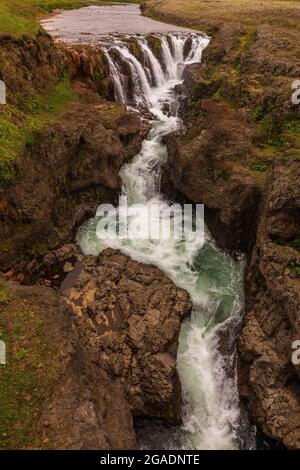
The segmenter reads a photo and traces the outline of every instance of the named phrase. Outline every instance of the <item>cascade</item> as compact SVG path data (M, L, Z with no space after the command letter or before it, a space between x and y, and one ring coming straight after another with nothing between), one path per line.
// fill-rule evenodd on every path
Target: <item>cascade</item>
M88 221L78 232L77 240L84 254L96 255L108 246L119 249L137 261L155 264L165 272L176 284L189 292L193 303L193 311L190 318L184 321L180 332L177 366L181 381L185 403L183 421L178 442L165 442L165 448L200 449L235 449L243 446L241 434L242 422L236 379L235 352L230 352L229 369L220 350L219 335L228 329L234 334L243 306L243 260L235 260L218 249L207 230L205 236L205 245L200 251L195 243L194 250L186 250L181 240L137 240L133 231L128 239L101 240L97 237L96 230L98 220L96 216ZM129 205L143 202L146 211L150 204L163 202L170 204L163 195L160 186L160 166L167 160L167 149L163 142L164 136L180 128L181 121L177 113L175 86L182 83L182 70L185 65L201 61L202 52L210 40L206 35L188 32L155 35L161 44L154 54L146 36L134 36L142 56L138 58L131 52L128 38L111 39L105 46L104 51L107 57L111 76L114 83L116 100L142 111L146 108L151 117L151 128L148 136L144 141L140 153L128 164L124 166L120 174L123 186L122 193L127 196ZM124 90L123 63L128 64L133 93ZM143 223L143 213L132 214L133 224Z

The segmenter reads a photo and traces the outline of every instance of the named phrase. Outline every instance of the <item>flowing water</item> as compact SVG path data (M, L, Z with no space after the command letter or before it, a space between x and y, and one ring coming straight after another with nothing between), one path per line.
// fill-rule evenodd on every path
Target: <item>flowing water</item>
M202 50L207 46L209 39L206 35L186 30L172 32L164 24L162 30L151 30L159 43L159 53L153 54L146 34L131 34L138 45L142 58L137 58L131 51L128 40L128 30L124 36L109 35L100 41L107 58L115 88L115 98L140 112L147 110L151 113L151 128L148 136L144 141L140 153L128 164L123 167L121 174L123 186L122 193L128 197L129 205L143 203L145 210L131 213L130 223L132 228L129 239L100 239L97 232L98 216L88 221L78 232L77 241L84 254L96 255L107 246L119 249L136 260L157 265L179 286L187 290L190 294L193 304L192 316L184 321L180 332L177 366L182 385L185 406L183 424L174 437L159 436L159 445L148 439L148 446L189 449L227 449L248 448L252 446L251 434L240 407L237 388L234 340L243 307L243 259L235 260L218 249L207 230L205 234L205 243L201 250L196 241L192 249L187 250L184 242L176 240L138 240L134 227L140 232L145 220L145 214L150 204L159 203L172 204L163 197L163 190L160 186L160 167L167 159L167 149L163 142L165 136L181 127L182 123L178 115L179 101L174 87L182 83L182 72L185 65L201 61ZM130 74L131 87L128 87L124 69ZM147 447L147 438L140 445ZM114 33L114 27L109 31Z

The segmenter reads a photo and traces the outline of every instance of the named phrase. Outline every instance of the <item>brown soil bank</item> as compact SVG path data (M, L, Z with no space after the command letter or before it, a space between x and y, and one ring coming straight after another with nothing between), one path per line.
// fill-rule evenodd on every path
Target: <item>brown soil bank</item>
M189 200L206 203L206 221L221 247L246 252L249 260L246 272L246 307L243 327L239 340L239 375L240 395L247 405L253 420L265 434L280 441L289 448L300 449L300 393L299 366L292 363L292 343L300 338L300 167L300 106L292 103L292 81L300 78L299 55L299 34L300 6L298 2L196 1L186 2L175 0L161 2L154 0L147 3L146 14L213 32L213 38L203 55L203 65L190 67L186 72L184 88L189 97L188 111L184 115L186 130L168 138L169 162L164 171L163 182L173 195L176 190Z
M0 388L0 449L131 449L136 447L133 417L153 417L177 424L181 422L181 388L176 369L176 354L181 321L192 310L188 293L176 287L158 268L139 264L112 250L107 250L98 258L83 258L75 245L64 244L73 238L77 227L88 217L94 215L97 205L103 202L114 202L120 189L119 170L136 155L148 130L148 125L136 114L113 102L113 91L108 75L107 63L100 50L80 46L69 49L56 45L46 33L40 32L36 36L17 39L8 36L0 38L0 75L7 85L7 104L0 107L0 270L6 274L0 278L0 339L5 341L7 352L7 365L1 365ZM44 284L29 287L6 281L17 277L19 281ZM45 286L59 287L64 277L61 292Z
M3 283L0 288L0 332L5 331L8 365L1 366L0 437L0 449L134 449L136 445L132 416L161 417L171 423L181 422L181 390L176 368L177 345L181 322L191 309L191 304L188 294L174 285L158 268L132 261L120 253L110 249L105 250L99 258L88 257L83 259L74 245L68 245L51 255L59 260L77 259L78 271L61 292L45 287L38 286L30 287Z

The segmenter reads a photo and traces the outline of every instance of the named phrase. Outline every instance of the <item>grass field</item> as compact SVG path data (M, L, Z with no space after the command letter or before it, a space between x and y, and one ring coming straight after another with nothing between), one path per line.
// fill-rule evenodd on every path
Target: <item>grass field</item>
M176 17L179 23L202 29L212 29L224 23L238 23L247 26L254 26L258 24L267 23L288 28L299 29L300 11L300 0L264 0L260 1L238 0L166 0L148 0L147 4L152 15L167 20L173 18L176 23Z

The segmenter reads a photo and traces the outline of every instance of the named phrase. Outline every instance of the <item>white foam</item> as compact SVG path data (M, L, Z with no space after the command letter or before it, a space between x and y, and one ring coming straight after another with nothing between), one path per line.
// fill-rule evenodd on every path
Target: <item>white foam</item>
M242 285L243 267L241 262L236 261L216 248L208 232L206 232L206 244L202 250L186 250L183 242L173 239L156 241L135 239L134 232L129 240L100 240L96 235L97 217L81 228L77 238L83 253L96 255L107 246L116 248L138 261L157 265L179 286L186 289L190 293L194 306L191 318L184 322L180 336L178 356L178 369L187 406L182 431L182 447L190 449L235 449L238 445L236 434L240 414L235 372L230 378L225 371L223 359L219 351L216 333L218 326L230 316L238 316L242 308ZM160 165L167 159L167 151L162 142L163 136L179 128L182 123L177 115L164 113L166 105L171 105L176 98L173 89L175 85L181 83L182 64L200 60L203 48L208 44L208 38L194 33L181 33L167 36L159 35L162 45L160 62L150 51L145 38L137 39L152 68L157 86L151 86L150 79L141 64L130 52L127 43L114 45L122 59L128 62L132 75L131 79L135 84L133 105L138 106L145 102L155 118L148 137L143 143L141 151L130 164L124 166L121 172L123 184L123 194L127 194L130 205L141 201L147 206L152 203L158 203L164 200L160 190ZM117 64L110 69L118 90L121 80ZM191 50L184 60L184 47L187 39L192 40ZM143 224L145 214L139 213L133 221Z

